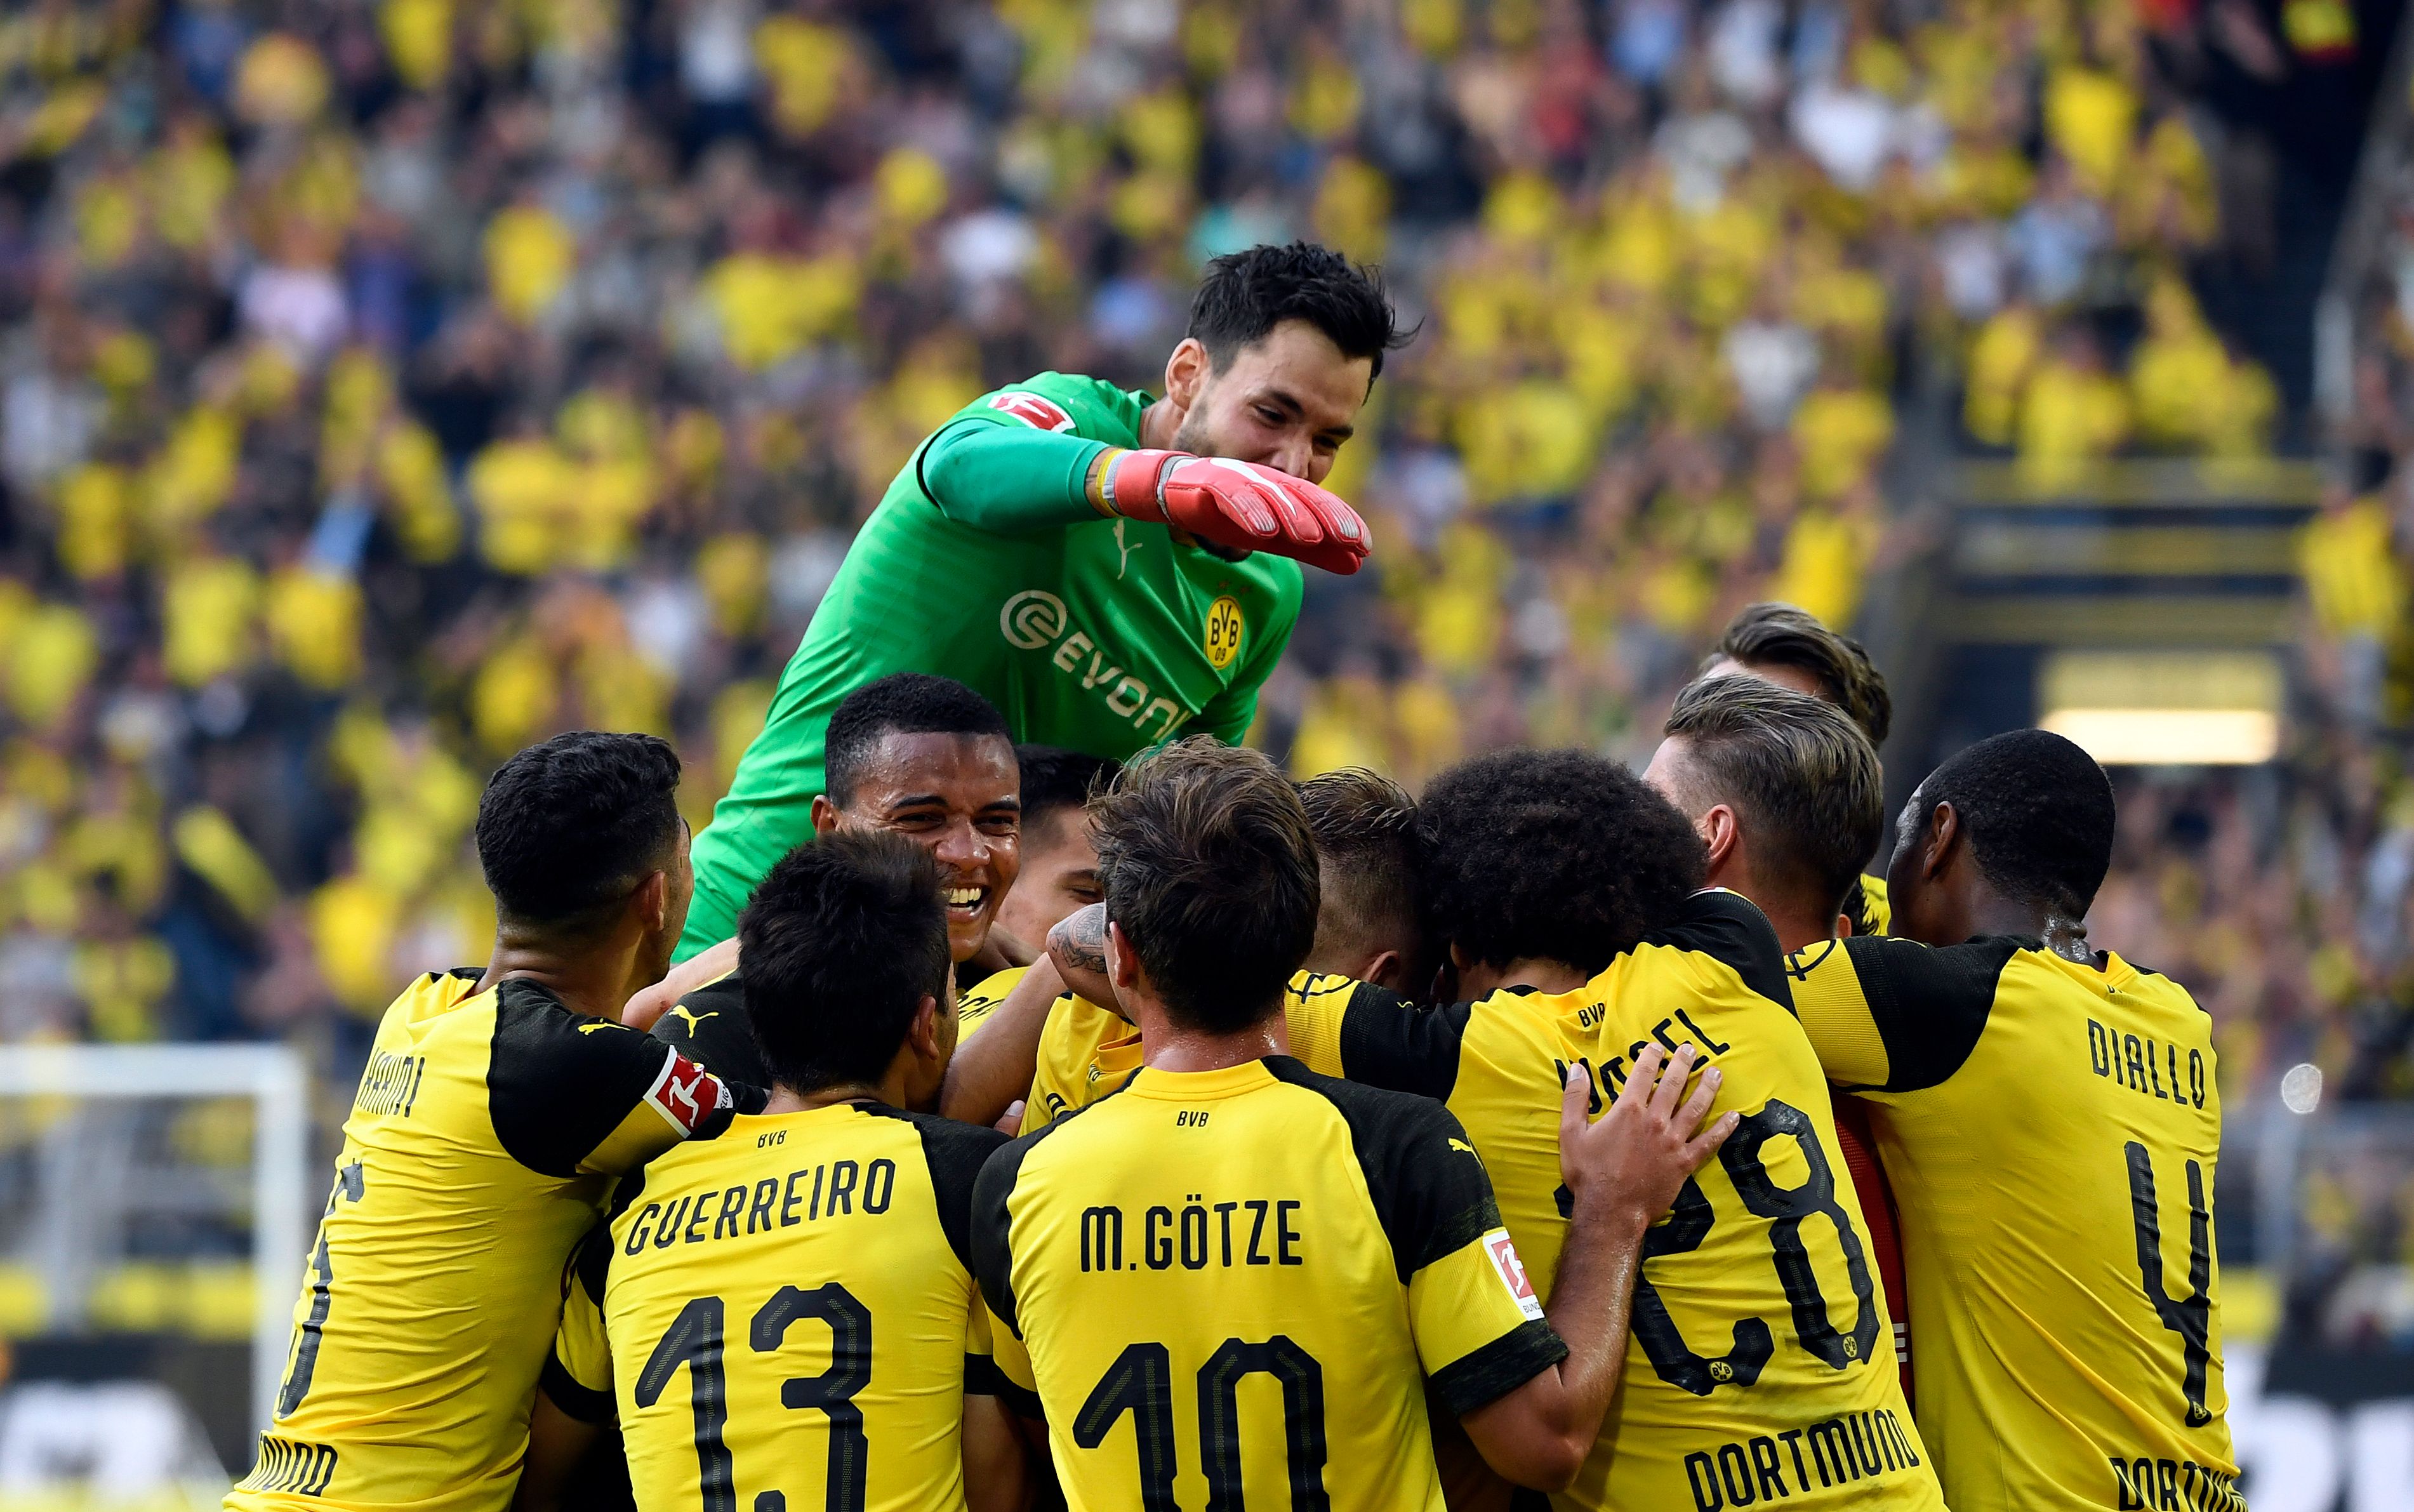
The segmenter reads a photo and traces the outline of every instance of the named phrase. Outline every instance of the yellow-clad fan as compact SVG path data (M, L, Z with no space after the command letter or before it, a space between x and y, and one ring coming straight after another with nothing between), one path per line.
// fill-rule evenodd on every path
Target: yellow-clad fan
M1003 717L986 697L952 679L920 673L896 673L866 684L842 699L831 715L827 741L827 789L811 800L814 835L878 829L902 835L928 850L941 869L946 887L951 952L964 982L980 981L1012 960L1029 960L1032 950L1000 936L993 928L999 909L1020 874L1021 814L1018 760ZM682 963L656 991L629 1006L626 1021L637 1024L734 1083L764 1086L769 1074L748 1027L739 944L733 937Z
M1888 879L1899 939L1846 939L1798 951L1789 962L1796 1005L1830 1076L1871 1102L1882 1156L1900 1202L1915 1335L1920 1341L1917 1411L1956 1512L2137 1507L2243 1508L2226 1410L2213 1207L2221 1130L2210 1019L2179 984L2088 945L2082 921L2110 862L2114 798L2103 771L2075 743L2042 730L2018 730L1967 746L1928 776L1901 814Z
M1377 989L1319 981L1308 998L1347 1077L1444 1100L1484 1158L1508 1223L1539 1289L1549 1290L1567 1231L1555 1114L1566 1066L1583 1067L1614 1098L1641 1053L1686 1048L1724 1075L1714 1108L1739 1117L1738 1132L1686 1186L1645 1247L1624 1388L1580 1477L1555 1505L1569 1508L1792 1505L1939 1509L1945 1505L1900 1390L1858 1201L1837 1159L1829 1094L1815 1054L1789 1010L1781 951L1766 918L1735 892L1702 891L1705 848L1686 818L1621 765L1580 752L1516 751L1479 756L1438 776L1423 797L1429 908L1461 1001L1416 1012Z
M1019 1508L1025 1492L1021 1443L995 1399L987 1319L970 1271L970 1218L975 1178L1004 1135L911 1110L933 1107L958 1027L939 869L911 842L875 831L834 835L793 851L760 883L739 921L749 1017L773 1087L766 1112L660 1156L620 1185L610 1220L583 1247L536 1419L523 1508L550 1509L596 1428L618 1415L639 1512L705 1512L786 1505L908 1512Z
M1314 943L1289 1002L1291 1013L1304 1013L1308 974L1363 980L1421 999L1434 980L1435 968L1423 929L1421 872L1423 841L1415 801L1397 783L1363 768L1320 774L1297 785L1319 856L1320 899ZM1009 1054L1031 1040L1031 1026L1038 1024L1035 1045L1014 1069L1030 1082L1021 1130L1026 1133L1117 1089L1136 1072L1143 1060L1138 1029L1102 991L1101 1000L1067 994L1044 1010L1035 1001L1029 1015L1003 1014L1001 1033L976 1054L1004 1065ZM1339 1065L1304 1035L1301 1054L1312 1070L1337 1075ZM1016 979L1007 973L980 986L985 1014ZM969 1099L948 1109L956 1116L980 1118L989 1103Z
M717 1130L735 1111L727 1087L669 1047L615 1022L625 999L664 973L691 893L687 831L673 801L680 766L668 744L648 736L576 732L518 753L494 775L480 802L476 845L499 920L489 965L419 979L382 1019L346 1127L334 1183L298 1303L292 1355L253 1470L225 1500L232 1510L411 1507L419 1512L499 1512L510 1504L526 1446L530 1402L560 1310L562 1272L573 1247L600 1213L609 1179L693 1133Z
M1656 1048L1632 1074L1657 1086L1587 1129L1581 1075L1560 1103L1572 1228L1547 1314L1502 1228L1483 1166L1454 1118L1433 1102L1319 1076L1285 1053L1284 991L1317 927L1318 861L1300 801L1262 755L1199 741L1171 746L1132 765L1095 815L1108 915L1107 976L1140 1027L1147 1064L1117 1092L1007 1145L984 1169L975 1199L975 1253L1008 1397L1042 1413L1067 1505L1081 1509L1259 1505L1440 1511L1423 1384L1428 1378L1491 1463L1514 1480L1547 1487L1565 1483L1590 1447L1621 1366L1626 1312L1645 1229L1730 1127L1723 1118L1692 1139L1716 1077L1678 1109L1691 1059L1680 1053L1663 1082Z

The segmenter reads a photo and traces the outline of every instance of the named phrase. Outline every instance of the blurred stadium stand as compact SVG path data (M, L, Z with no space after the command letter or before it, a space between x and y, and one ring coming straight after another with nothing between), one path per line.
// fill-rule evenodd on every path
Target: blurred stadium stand
M2278 1338L2273 1385L2377 1380L2363 1398L2413 1397L2414 1113L2414 648L2406 595L2414 546L2414 122L2394 0L892 0L32 2L0 14L0 1055L12 1041L287 1040L316 1068L320 1140L331 1140L375 1019L405 973L481 957L492 921L466 835L484 771L524 741L581 724L660 731L693 763L685 802L701 825L864 510L919 436L982 388L1051 367L1153 381L1204 256L1299 234L1381 262L1421 329L1333 481L1376 521L1378 571L1318 582L1256 738L1303 773L1362 761L1416 781L1468 751L1523 741L1647 754L1668 698L1736 606L1781 596L1868 638L1901 700L1887 765L1898 800L1941 754L1990 730L2052 718L2122 765L2122 847L2094 937L2189 983L2217 1020L2233 1130L2221 1234L2234 1332ZM250 1215L195 1196L128 1212L60 1277L35 1220L64 1124L0 1101L0 1318L22 1380L131 1374L173 1381L233 1459ZM201 1100L130 1117L73 1176L88 1190L207 1191L250 1159L242 1108ZM2305 1488L2363 1461L2350 1397L2268 1419ZM2305 1116L2277 1100L2283 1073L2310 1064L2327 1090ZM2395 1364L2306 1367L2317 1343Z

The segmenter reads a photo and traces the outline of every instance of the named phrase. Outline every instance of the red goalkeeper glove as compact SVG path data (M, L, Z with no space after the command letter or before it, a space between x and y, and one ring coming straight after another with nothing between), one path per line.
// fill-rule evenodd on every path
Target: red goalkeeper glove
M1342 575L1355 574L1372 548L1366 523L1344 500L1321 487L1266 466L1178 452L1140 450L1112 454L1101 473L1100 487L1107 511L1135 519L1170 524L1217 546L1242 551L1267 550Z

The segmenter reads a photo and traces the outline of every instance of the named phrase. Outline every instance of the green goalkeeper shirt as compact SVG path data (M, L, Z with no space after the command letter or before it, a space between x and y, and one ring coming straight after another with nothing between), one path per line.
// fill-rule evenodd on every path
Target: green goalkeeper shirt
M964 681L999 706L1015 738L1122 759L1171 737L1197 732L1237 742L1252 724L1259 689L1279 658L1298 616L1304 579L1295 561L1260 552L1236 563L1175 539L1164 526L1097 516L1084 491L1091 466L1104 447L1137 447L1146 395L1078 375L1046 373L975 400L916 451L859 532L780 681L767 718L693 848L696 891L678 954L680 960L735 933L737 914L775 861L811 837L810 801L824 789L825 726L847 693L893 671L929 671Z

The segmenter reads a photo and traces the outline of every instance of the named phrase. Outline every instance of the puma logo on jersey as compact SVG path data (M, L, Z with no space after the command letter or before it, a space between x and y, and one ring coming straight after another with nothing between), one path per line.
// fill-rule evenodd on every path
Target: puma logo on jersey
M577 1032L583 1035L589 1034L606 1029L618 1029L626 1026L612 1021L598 1020L582 1024L577 1026Z
M699 1016L683 1005L675 1004L668 1010L669 1013L686 1022L692 1034L699 1028L702 1021L718 1015L718 1010L708 1010Z
M1468 1143L1454 1137L1449 1137L1447 1143L1449 1147L1455 1150L1463 1151L1472 1156L1479 1155L1474 1146Z

